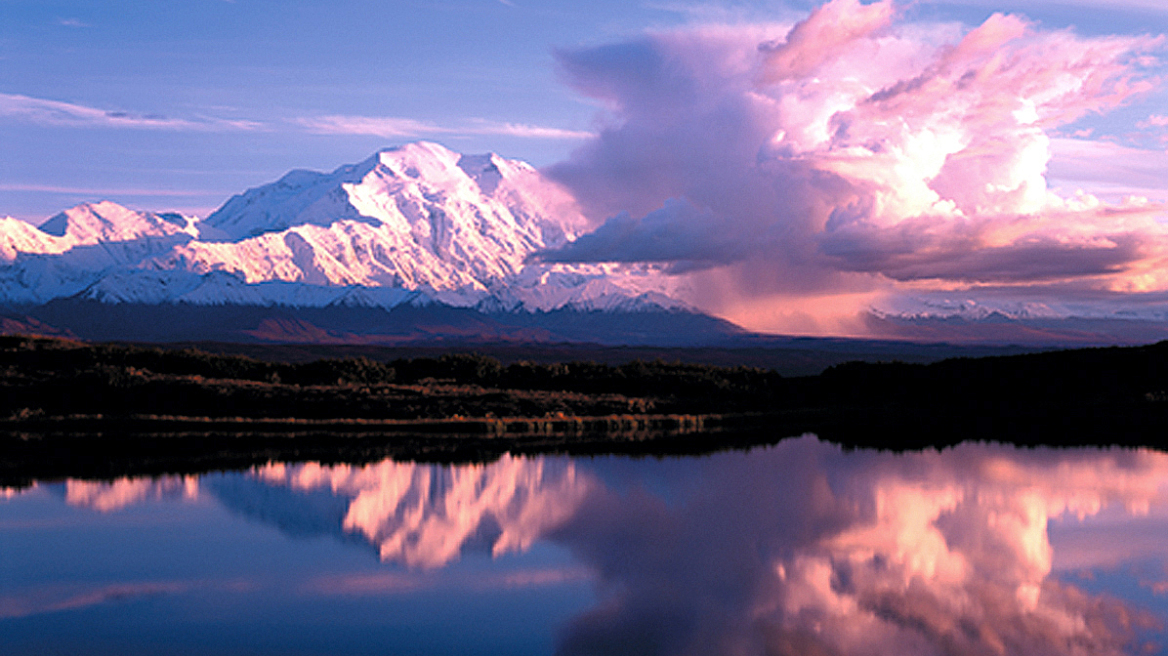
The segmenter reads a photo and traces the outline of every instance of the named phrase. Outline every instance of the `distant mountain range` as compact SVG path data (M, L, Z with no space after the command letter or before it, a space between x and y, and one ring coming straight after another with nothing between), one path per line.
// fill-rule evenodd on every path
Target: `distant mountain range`
M277 181L233 197L207 218L133 211L110 202L80 205L54 216L38 228L13 218L0 219L0 329L72 335L91 339L273 341L396 343L416 341L543 341L686 344L720 342L743 333L736 325L701 313L670 295L670 279L641 266L547 264L529 261L534 253L566 244L585 225L568 196L529 165L494 155L461 155L436 144L422 142L385 150L358 164L341 167L331 173L292 171Z
M768 341L722 319L709 316L678 299L677 280L646 266L606 264L557 264L538 261L532 256L567 244L587 227L568 194L527 164L493 155L461 155L434 143L421 142L381 151L361 163L343 166L330 173L294 170L277 181L236 195L205 219L177 214L134 211L110 202L78 205L36 226L10 217L0 219L0 331L69 336L98 340L355 343L372 344L519 342L576 342L662 346L759 345ZM908 317L871 315L872 336L908 340L1042 344L1138 343L1168 338L1168 323L1155 321L1039 319L992 314L982 317Z

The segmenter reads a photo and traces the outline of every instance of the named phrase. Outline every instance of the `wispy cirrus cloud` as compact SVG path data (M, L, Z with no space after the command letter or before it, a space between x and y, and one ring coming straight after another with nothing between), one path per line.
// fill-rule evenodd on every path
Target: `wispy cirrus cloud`
M228 131L261 129L263 125L255 121L212 118L177 118L151 114L140 114L124 111L102 109L74 103L32 97L23 95L0 93L0 119L6 118L50 127L109 128L190 131Z
M335 115L321 116L295 119L293 122L313 132L324 134L377 136L386 138L405 137L450 133L448 130L434 124L409 118Z
M443 125L401 117L342 115L327 115L295 119L295 123L314 132L325 134L348 135L364 135L391 138L412 138L442 135L493 135L540 139L585 139L595 135L588 132L508 122L499 122L480 119L473 119L458 125Z
M1145 197L1155 201L1168 201L1168 187L1165 183L1165 173L1168 169L1168 152L1161 150L1145 150L1103 140L1052 138L1050 144L1052 155L1047 174L1049 181L1067 192L1088 188L1095 194L1121 203L1124 197ZM1168 128L1168 117L1151 117L1165 119Z
M0 93L0 120L6 119L49 127L141 129L168 131L276 131L292 129L332 135L361 135L403 139L449 135L492 135L534 139L567 140L587 139L595 135L589 132L512 122L502 122L476 118L446 125L404 117L347 115L326 115L270 121L206 117L186 118L103 109L74 103L15 94Z
M1131 10L1158 13L1168 13L1168 5L1160 0L1059 0L1058 5L1088 8L1111 11L1122 10ZM939 4L991 7L999 10L1003 4L1002 0L933 0ZM1014 3L1018 5L1026 6L1025 3Z
M497 135L539 139L585 139L595 136L592 132L570 130L518 123L475 120L469 126L456 131L466 134Z
M10 183L0 183L0 191L21 192L34 192L71 195L104 196L116 195L121 196L170 197L194 197L220 194L220 191L188 189L166 189L103 187L80 187L57 185Z

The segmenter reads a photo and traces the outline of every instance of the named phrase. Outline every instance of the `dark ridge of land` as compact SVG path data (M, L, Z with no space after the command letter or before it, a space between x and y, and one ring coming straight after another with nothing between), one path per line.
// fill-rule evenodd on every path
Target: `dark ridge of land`
M643 360L622 363L502 361L482 354L460 353L379 361L361 357L300 362L277 362L184 349L168 349L26 337L0 337L0 484L13 485L32 478L174 473L250 466L272 460L362 461L390 457L436 460L490 460L504 453L695 453L769 443L810 431L846 446L897 449L940 448L968 440L1001 441L1020 445L1165 447L1168 430L1168 341L1149 346L1084 349L997 357L949 359L930 364L853 362L833 366L817 376L785 377L771 369Z
M611 365L621 365L635 360L675 362L729 367L744 366L774 370L784 376L817 375L828 367L851 361L897 361L924 364L957 357L981 357L1039 352L1053 349L1013 345L963 345L882 340L800 337L758 337L749 345L686 347L651 346L616 346L580 343L527 343L493 342L474 344L418 344L403 346L355 344L180 342L155 345L173 349L194 349L213 354L246 356L269 362L302 363L325 359L365 358L381 362L422 357L436 358L450 354L475 354L491 357L506 365L523 361L545 364L572 362L592 362Z
M864 347L863 340L801 340L754 333L727 321L697 312L682 310L634 312L611 312L563 308L546 312L486 312L436 303L425 305L404 304L391 308L336 304L325 307L265 306L226 304L206 305L187 303L108 303L97 300L73 297L54 299L42 304L0 303L0 331L100 341L129 341L159 344L199 340L260 345L288 343L404 347L430 346L455 347L513 344L522 349L531 344L638 345L649 347L805 348L831 351L845 342ZM947 357L990 354L975 344L1022 344L1037 348L1144 344L1168 338L1168 323L1130 318L1013 318L995 312L981 318L943 317L891 317L867 313L863 319L865 334L880 336L867 342L878 352L887 345L902 354L886 353L885 359L915 360L915 342L954 342L972 345L964 354L949 345ZM757 363L789 375L815 374L820 371L787 372L779 364Z
M75 297L54 299L42 304L0 304L0 329L98 341L124 340L157 343L203 340L250 343L307 343L399 345L504 342L520 343L597 342L608 344L667 344L676 346L721 343L750 335L745 330L725 320L692 311L606 312L563 308L546 312L488 312L436 303L417 305L406 303L390 308L339 303L323 307L238 305L229 303L207 305L187 303L108 303L97 300Z

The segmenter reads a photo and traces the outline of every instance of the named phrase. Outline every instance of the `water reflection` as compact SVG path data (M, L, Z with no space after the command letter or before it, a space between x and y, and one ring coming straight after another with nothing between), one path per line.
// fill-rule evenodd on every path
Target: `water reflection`
M34 482L34 484L26 488L0 486L0 500L4 500L13 498L33 489L36 487Z
M65 501L70 505L87 508L100 512L112 512L148 500L157 500L169 498L197 499L199 492L198 478L194 476L176 477L172 476L155 479L141 478L123 478L110 482L98 482L78 480L68 480L65 484Z
M445 467L388 461L364 467L272 464L254 471L252 475L267 484L304 492L326 490L348 502L341 524L343 531L359 534L378 548L381 559L426 568L442 566L457 558L465 547L482 544L494 555L523 550L573 515L591 488L588 478L578 477L572 462L505 456L493 464Z
M356 572L304 571L299 594L328 598L406 595L439 588L453 599L469 590L538 589L589 579L596 595L555 627L557 652L567 654L1097 654L1158 653L1168 577L1168 455L1147 450L1019 450L1000 446L966 445L948 451L907 454L848 452L808 437L753 452L667 460L532 458L506 457L491 464L458 466L386 462L368 465L273 464L241 474L64 483L63 500L71 505L106 513L145 504L208 501L290 536L326 535L377 550L381 568ZM435 581L472 551L498 556L498 571L472 571ZM539 544L568 551L571 563L539 563ZM0 514L23 497L14 493L0 504Z
M803 440L749 456L711 458L703 469L703 484L686 503L667 506L650 495L603 492L591 498L559 537L597 570L608 593L605 603L575 620L563 640L564 653L981 654L1122 654L1155 619L1116 600L1086 595L1052 575L1053 551L1047 529L1049 520L1069 517L1080 523L1115 506L1131 517L1162 511L1168 464L1164 454L1145 452L1029 452L970 445L949 452L903 455L843 452L815 441ZM1107 543L1094 546L1122 562L1127 545L1120 526Z

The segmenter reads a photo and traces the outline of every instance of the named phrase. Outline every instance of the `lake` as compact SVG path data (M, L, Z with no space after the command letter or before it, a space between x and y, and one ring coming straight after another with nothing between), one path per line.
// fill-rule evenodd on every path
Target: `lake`
M504 457L492 463L452 465L386 461L362 464L272 463L245 471L153 478L39 481L23 488L0 488L0 654L774 654L788 656L908 654L1164 654L1168 608L1168 454L1146 450L1062 450L967 444L948 450L904 453L849 450L805 436L764 448L686 458L570 457Z

